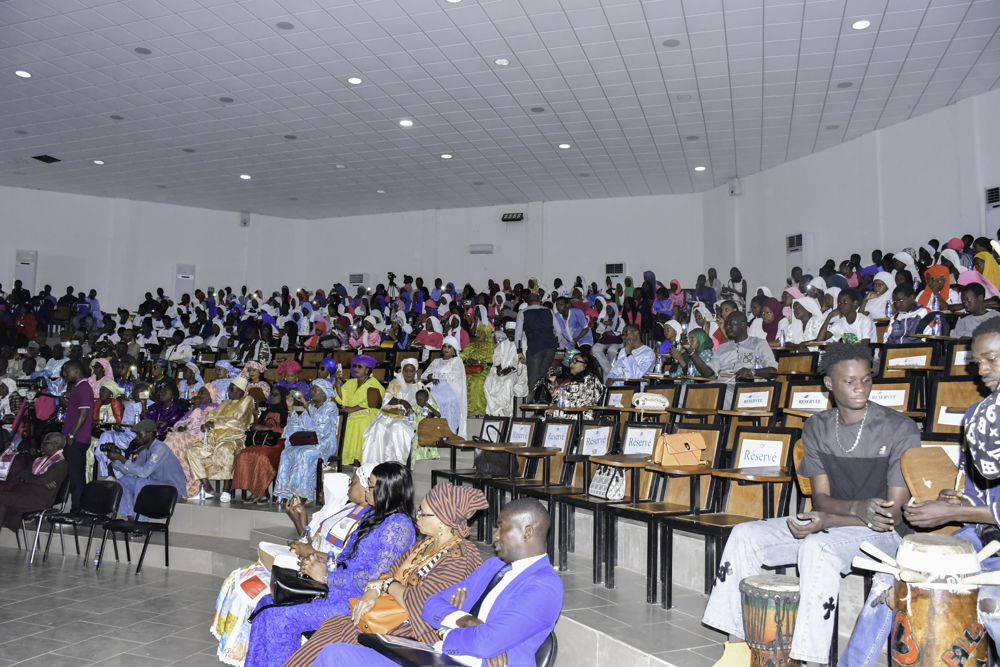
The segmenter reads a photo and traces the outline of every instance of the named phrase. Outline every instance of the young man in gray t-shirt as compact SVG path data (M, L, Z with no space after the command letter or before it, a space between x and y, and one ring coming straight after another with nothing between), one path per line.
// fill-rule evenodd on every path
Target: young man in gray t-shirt
M750 662L750 651L744 642L740 580L761 573L763 567L798 565L800 601L791 644L790 658L823 665L828 659L842 572L849 571L852 558L859 554L859 546L864 540L893 555L905 529L900 510L910 498L899 466L903 451L921 444L915 423L903 414L870 402L872 357L868 346L834 343L826 346L822 362L825 386L834 397L837 407L809 418L803 429L804 458L797 472L811 480L813 511L790 518L775 518L736 525L722 555L716 582L702 622L731 634L718 665L745 667Z

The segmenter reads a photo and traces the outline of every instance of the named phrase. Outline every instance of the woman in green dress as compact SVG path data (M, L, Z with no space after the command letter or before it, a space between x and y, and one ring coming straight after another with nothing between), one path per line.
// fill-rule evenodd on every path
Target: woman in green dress
M334 388L336 393L335 402L343 407L343 412L348 414L342 457L342 462L349 465L359 465L362 458L364 435L365 430L369 424L379 413L379 406L369 406L368 397L368 389L377 389L380 397L384 395L385 390L379 381L370 376L377 363L375 359L368 355L359 355L352 358L351 365L352 378L344 382L342 368L338 368L335 378Z
M487 407L484 386L492 359L495 347L492 330L485 324L480 323L476 330L476 336L460 354L466 366L466 375L468 398L468 415L473 416L487 415ZM469 372L468 366L477 366L481 368L480 373Z

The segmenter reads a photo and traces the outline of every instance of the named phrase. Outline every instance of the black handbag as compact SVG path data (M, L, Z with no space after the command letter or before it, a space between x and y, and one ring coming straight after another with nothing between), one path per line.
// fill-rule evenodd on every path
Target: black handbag
M529 403L535 405L551 405L553 402L552 394L550 390L547 378L543 377L537 381Z
M290 606L308 603L321 599L326 599L329 592L328 585L300 575L298 571L293 569L273 566L271 570L271 581L270 586L273 603L256 608L248 618L248 623L252 623L255 617L267 608L282 606Z
M497 452L480 450L476 450L474 454L474 466L476 471L475 476L478 479L502 479L509 477L509 469L510 461L509 454L502 452ZM483 443L487 442L480 437L473 437L473 441ZM491 424L487 428L496 431L496 427ZM495 433L494 440L499 439L499 433Z
M247 432L245 440L245 447L264 445L269 447L277 445L280 439L280 434L273 431L261 431L251 430Z

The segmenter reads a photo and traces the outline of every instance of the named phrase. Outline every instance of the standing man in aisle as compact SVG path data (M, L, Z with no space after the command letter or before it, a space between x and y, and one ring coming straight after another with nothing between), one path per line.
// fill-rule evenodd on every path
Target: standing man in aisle
M93 390L88 382L84 381L84 366L78 359L71 359L62 366L61 374L68 387L69 395L66 405L66 415L62 431L66 439L64 453L69 469L71 499L72 497L71 512L80 512L80 501L86 480L86 460L91 438L93 409L95 398Z
M534 390L536 383L547 376L547 372L554 359L561 333L560 328L552 311L540 305L540 297L537 293L531 292L527 295L526 304L517 315L515 335L519 361L527 365L528 391L530 396ZM528 352L526 356L522 348L522 335L527 338Z

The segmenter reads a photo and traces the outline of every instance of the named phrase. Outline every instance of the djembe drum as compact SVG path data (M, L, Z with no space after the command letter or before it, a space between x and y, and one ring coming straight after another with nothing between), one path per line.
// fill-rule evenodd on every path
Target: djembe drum
M742 598L745 641L751 649L751 666L756 667L792 667L802 664L788 657L799 603L799 581L797 577L772 574L762 574L744 578L739 585Z
M984 629L978 621L978 592L984 575L974 576L982 570L973 545L965 540L942 534L916 534L904 537L895 558L900 570L895 583L895 609L892 636L892 662L895 667L955 667L986 664L988 645Z

